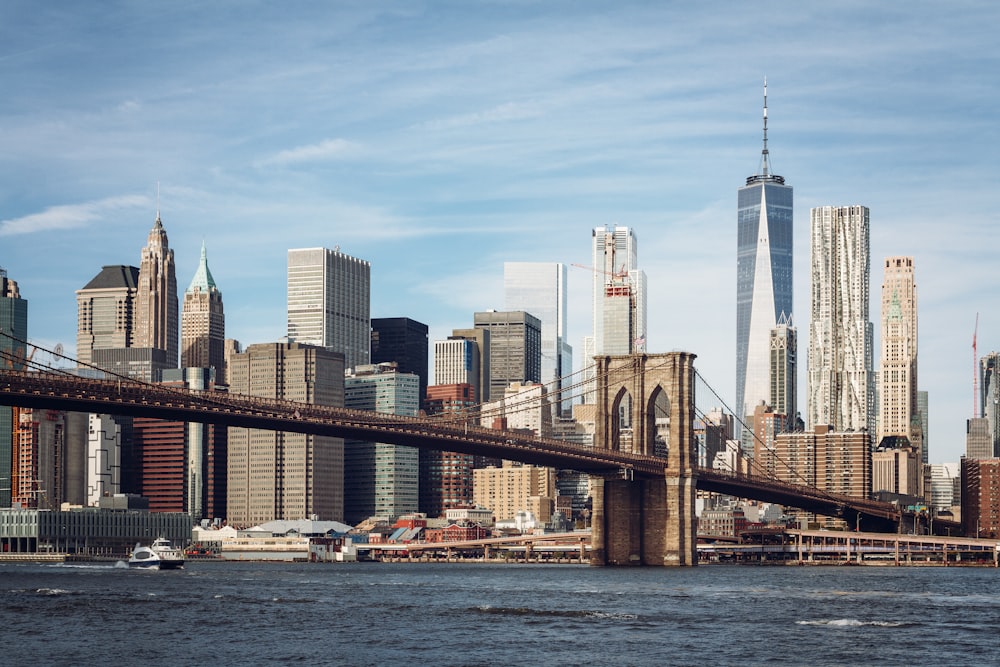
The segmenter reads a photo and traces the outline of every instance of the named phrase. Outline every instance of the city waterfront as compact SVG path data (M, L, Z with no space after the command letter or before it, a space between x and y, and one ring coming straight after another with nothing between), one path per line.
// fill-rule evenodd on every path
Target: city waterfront
M798 567L596 568L562 565L407 564L361 563L339 565L193 562L180 571L134 571L114 563L0 564L0 616L9 664L75 665L93 663L263 664L284 663L383 665L395 662L442 665L544 664L549 665L753 665L757 664L870 665L996 664L1000 658L994 630L1000 622L999 572L992 568L916 568Z

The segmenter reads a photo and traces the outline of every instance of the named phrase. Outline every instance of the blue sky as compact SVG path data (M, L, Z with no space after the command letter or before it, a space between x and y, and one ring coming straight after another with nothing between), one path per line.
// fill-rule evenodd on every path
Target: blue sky
M964 450L965 421L972 412L972 336L978 311L980 354L1000 348L999 264L996 260L1000 79L1000 5L990 2L825 3L535 2L60 2L6 1L0 9L0 262L29 301L29 334L37 343L75 349L75 293L106 264L137 264L158 205L176 260L179 290L188 287L203 243L226 305L227 335L247 344L279 340L285 333L286 249L334 245L372 263L372 316L407 316L429 324L432 341L471 324L473 311L503 307L503 261L549 261L590 264L590 228L615 223L634 227L650 288L648 350L695 352L699 371L730 405L735 393L736 190L758 167L761 144L761 84L768 77L771 166L795 188L795 302L804 380L809 288L809 208L860 203L871 208L872 316L877 332L884 256L915 256L920 322L919 385L930 392L931 462L956 461ZM577 352L590 327L590 273L570 267L570 342ZM718 402L700 388L699 407L707 410Z

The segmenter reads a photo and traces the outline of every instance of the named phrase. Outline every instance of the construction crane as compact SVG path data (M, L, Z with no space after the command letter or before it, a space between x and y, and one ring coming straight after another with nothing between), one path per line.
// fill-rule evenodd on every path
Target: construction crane
M973 359L973 368L974 372L973 377L973 418L978 418L978 373L979 375L977 348L978 320L979 315L977 311L974 332L972 341Z

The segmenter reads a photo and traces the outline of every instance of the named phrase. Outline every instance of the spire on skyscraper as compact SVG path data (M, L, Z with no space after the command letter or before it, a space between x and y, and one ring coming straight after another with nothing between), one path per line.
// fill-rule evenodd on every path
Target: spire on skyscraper
M217 289L217 286L209 269L207 261L207 254L205 242L203 240L199 265L187 291L191 292L198 288L202 291L207 291L213 288Z
M770 171L769 156L767 145L767 81L765 75L764 79L763 128L763 145L761 161L761 167L760 171L763 176L768 176Z

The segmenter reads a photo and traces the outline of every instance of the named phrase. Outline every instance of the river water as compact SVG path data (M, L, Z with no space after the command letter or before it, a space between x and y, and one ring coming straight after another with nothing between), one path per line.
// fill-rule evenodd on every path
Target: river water
M1000 570L989 568L710 565L693 568L593 568L588 566L471 564L293 564L194 562L179 571L138 571L107 564L0 564L0 629L3 665L258 665L262 664L359 665L741 665L1000 665Z

